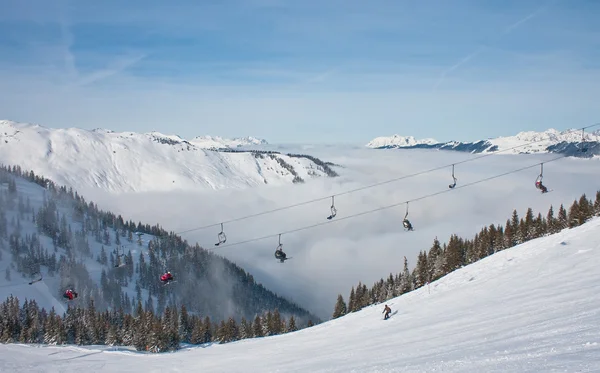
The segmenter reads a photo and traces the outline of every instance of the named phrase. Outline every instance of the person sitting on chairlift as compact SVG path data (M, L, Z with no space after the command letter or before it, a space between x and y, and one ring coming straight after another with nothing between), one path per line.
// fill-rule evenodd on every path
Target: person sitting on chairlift
M275 253L275 257L281 261L282 262L284 262L286 260L286 256L287 256L283 251L281 247L280 247L276 249Z
M542 180L540 179L538 179L535 184L536 188L541 190L542 193L546 193L548 192L547 187L542 184Z
M403 225L407 230L412 231L413 229L413 227L409 220L405 218L403 221Z

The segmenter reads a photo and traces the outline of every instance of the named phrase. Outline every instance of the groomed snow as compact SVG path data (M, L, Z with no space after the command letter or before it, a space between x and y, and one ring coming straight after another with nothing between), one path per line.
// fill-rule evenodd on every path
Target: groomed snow
M600 371L600 236L600 217L580 227L531 241L501 252L458 270L427 286L387 302L397 314L387 321L382 320L383 305L373 306L347 316L290 334L219 345L187 348L180 352L155 355L134 352L113 347L67 347L12 345L0 345L0 371L13 373L26 372L195 372L501 372L595 372Z

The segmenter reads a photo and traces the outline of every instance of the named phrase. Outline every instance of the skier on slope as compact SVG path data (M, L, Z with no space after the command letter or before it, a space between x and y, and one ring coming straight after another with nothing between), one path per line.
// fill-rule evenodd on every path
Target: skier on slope
M383 313L385 313L384 318L384 320L388 319L391 312L391 309L386 303Z
M160 279L163 283L167 283L171 281L173 281L173 277L169 270L168 272L164 273L166 274L161 275Z
M63 295L63 297L69 300L72 300L78 297L78 296L77 292L73 291L72 289L67 289Z

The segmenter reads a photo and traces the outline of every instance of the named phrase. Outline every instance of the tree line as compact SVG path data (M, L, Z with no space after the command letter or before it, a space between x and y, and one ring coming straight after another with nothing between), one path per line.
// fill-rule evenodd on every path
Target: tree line
M68 344L85 345L130 346L139 351L147 351L155 353L178 350L184 344L200 345L210 343L226 343L244 339L276 335L298 330L293 314L288 320L283 318L277 309L258 315L252 320L241 319L239 323L232 318L213 323L208 315L204 317L190 313L183 304L180 308L166 307L162 315L157 314L138 303L133 314L126 313L123 309L98 311L91 299L86 307L70 306L64 316L58 315L53 306L49 311L39 307L35 300L25 300L21 306L18 298L11 296L0 304L0 343L30 343L54 345Z
M335 303L332 317L337 318L349 313L358 311L370 305L381 303L426 285L466 265L471 264L497 252L510 248L533 239L557 233L564 229L580 226L595 216L600 216L600 190L596 194L594 202L583 193L579 199L574 200L568 210L561 204L557 213L550 207L545 216L540 213L535 215L531 207L527 209L524 217L520 217L515 209L504 225L490 225L483 228L471 239L462 238L455 234L451 235L447 243L441 244L437 237L433 241L432 246L427 250L421 250L418 255L415 267L412 271L409 270L407 258L404 256L404 265L401 272L382 278L369 287L361 282L352 287L346 302L343 296L339 293Z

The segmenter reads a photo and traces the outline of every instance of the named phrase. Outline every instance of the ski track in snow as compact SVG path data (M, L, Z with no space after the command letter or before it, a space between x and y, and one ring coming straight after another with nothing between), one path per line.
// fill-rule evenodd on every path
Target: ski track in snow
M386 302L396 314L382 323L383 304L368 307L358 312L300 331L272 337L244 340L223 345L189 346L175 353L156 354L138 353L129 348L102 346L46 346L9 344L0 346L0 370L8 372L98 372L102 371L157 372L387 372L600 372L600 270L600 218L596 218L583 226L531 241L503 251L460 269L429 285Z

